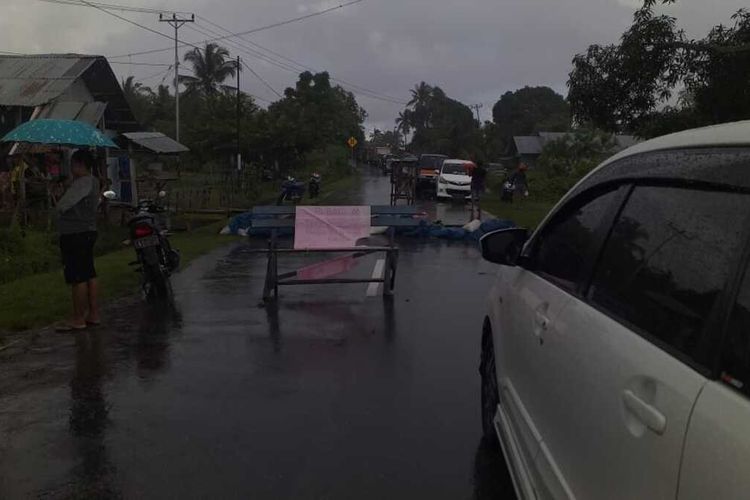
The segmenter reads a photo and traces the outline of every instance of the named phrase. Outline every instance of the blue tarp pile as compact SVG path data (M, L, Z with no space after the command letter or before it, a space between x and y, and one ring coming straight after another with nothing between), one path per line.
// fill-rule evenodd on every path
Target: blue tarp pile
M490 219L481 223L478 229L474 231L470 231L461 227L448 227L438 223L432 223L425 220L421 221L419 226L415 228L405 228L397 233L403 236L412 237L436 238L459 241L459 240L478 241L485 234L497 230L517 227L512 221L497 219Z
M472 231L459 227L449 227L439 223L433 223L423 219L417 227L398 228L397 233L401 236L412 237L435 238L458 241L477 241L485 234L496 230L517 227L512 221L497 219L490 219L481 223L478 230ZM252 219L270 218L274 216L262 215L254 215L250 212L245 212L232 218L223 233L227 234L256 236L261 237L269 237L272 230L264 228L251 228ZM278 231L279 236L290 236L294 233L292 228L284 228Z

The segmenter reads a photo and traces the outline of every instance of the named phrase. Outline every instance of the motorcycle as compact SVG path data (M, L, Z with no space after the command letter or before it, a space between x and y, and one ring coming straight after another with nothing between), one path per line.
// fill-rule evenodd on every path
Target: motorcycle
M285 201L289 201L296 205L296 204L300 202L305 192L305 183L298 181L293 177L289 177L282 183L281 192L277 200L277 205L283 205Z
M172 249L168 239L168 231L163 228L158 215L165 211L160 202L167 194L161 190L157 200L143 199L131 210L134 214L128 222L130 240L125 240L135 248L137 260L128 264L132 266L139 266L135 271L141 273L141 286L146 300L170 298L172 291L170 276L179 267L180 261L179 251ZM116 194L110 190L102 195L109 200L116 199Z
M312 174L310 181L309 179L308 187L310 198L313 199L318 197L320 192L320 186L322 178L320 174L316 172Z

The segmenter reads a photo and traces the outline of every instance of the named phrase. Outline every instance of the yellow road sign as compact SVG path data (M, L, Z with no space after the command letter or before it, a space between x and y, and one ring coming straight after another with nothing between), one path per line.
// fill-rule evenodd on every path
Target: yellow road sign
M348 146L353 149L354 148L357 146L358 142L355 137L350 137L346 144L350 145Z

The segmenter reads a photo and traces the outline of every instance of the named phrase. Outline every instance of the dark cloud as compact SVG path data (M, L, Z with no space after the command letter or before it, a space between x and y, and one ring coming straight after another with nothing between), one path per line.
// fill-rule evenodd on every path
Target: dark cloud
M468 103L484 102L483 116L489 117L491 105L503 92L527 85L548 85L564 93L572 56L592 43L613 43L630 23L637 0L461 0L366 0L362 3L302 22L251 35L247 38L313 68L328 70L335 77L401 100L408 99L408 90L421 80L441 86L449 95ZM7 50L22 52L85 52L115 55L169 46L169 41L91 8L61 6L27 0L3 0L4 15L0 22L0 41ZM233 31L241 31L338 5L342 1L248 0L190 0L172 1L118 0L106 2L191 11ZM692 36L703 36L712 25L729 22L730 15L745 4L741 0L684 1L667 9ZM246 53L240 53L277 91L294 84L296 73L283 70ZM390 127L401 106L366 97L359 92L359 101L370 112L369 126ZM163 80L158 68L117 65L115 69L122 76L133 74L154 86ZM246 71L243 84L245 90L268 100L275 96ZM157 22L155 14L121 14L151 28L168 33L170 28ZM172 52L118 59L171 64ZM206 37L186 27L180 37L196 42ZM216 31L215 27L199 21L195 28Z

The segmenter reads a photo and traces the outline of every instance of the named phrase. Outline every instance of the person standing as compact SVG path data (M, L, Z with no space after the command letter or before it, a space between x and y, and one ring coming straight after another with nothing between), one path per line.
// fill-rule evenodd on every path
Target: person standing
M528 196L528 182L526 172L528 169L527 164L521 163L513 174L509 177L508 181L512 186L515 195L519 196L519 201L521 201Z
M486 180L487 172L482 163L477 162L471 170L471 193L472 209L471 220L478 219L476 220L481 220L481 197L486 188Z
M98 304L98 285L94 262L94 246L97 236L96 217L99 198L99 180L91 174L95 161L90 152L78 149L71 157L71 173L73 180L69 188L59 200L56 207L59 218L58 226L65 281L72 287L73 316L69 322L58 327L58 331L71 331L84 329L88 326L95 326L100 324Z

